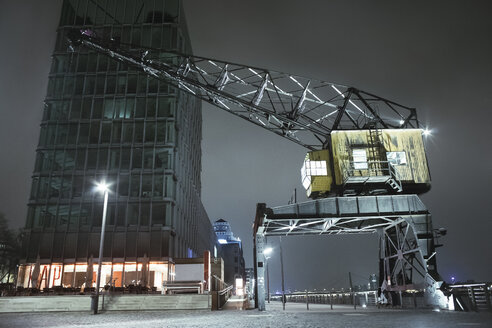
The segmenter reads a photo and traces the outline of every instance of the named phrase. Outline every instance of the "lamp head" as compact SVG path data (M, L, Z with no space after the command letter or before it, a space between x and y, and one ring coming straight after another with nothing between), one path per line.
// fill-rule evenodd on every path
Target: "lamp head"
M264 249L263 254L266 256L270 255L273 251L273 248L269 247L268 247Z
M96 183L96 190L102 193L109 191L109 184L108 184L104 181L100 181L102 182Z

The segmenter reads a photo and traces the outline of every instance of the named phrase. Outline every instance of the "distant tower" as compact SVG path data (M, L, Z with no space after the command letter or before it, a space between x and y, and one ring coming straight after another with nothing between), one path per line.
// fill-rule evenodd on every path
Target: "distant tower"
M237 278L241 278L244 280L246 278L245 269L245 262L244 260L242 246L240 238L235 237L231 229L229 222L228 221L221 219L215 221L213 225L219 245L219 257L222 257L224 261L224 281L228 284L232 286Z
M219 219L213 223L213 228L219 242L223 244L228 243L239 243L241 246L241 241L239 238L235 237L230 226L229 222L226 221L222 219Z

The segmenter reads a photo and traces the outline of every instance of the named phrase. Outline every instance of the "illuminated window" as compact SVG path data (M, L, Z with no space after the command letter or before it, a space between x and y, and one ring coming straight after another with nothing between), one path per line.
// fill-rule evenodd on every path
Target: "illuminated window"
M367 157L366 150L362 149L353 149L352 155L353 157L354 169L360 170L364 169L368 169Z
M303 165L301 169L301 172L302 182L305 189L308 189L311 183L311 176L325 176L328 174L327 171L327 166L326 161L316 161L306 160Z
M388 162L394 165L406 165L407 163L406 157L406 153L404 152L388 152L386 153Z

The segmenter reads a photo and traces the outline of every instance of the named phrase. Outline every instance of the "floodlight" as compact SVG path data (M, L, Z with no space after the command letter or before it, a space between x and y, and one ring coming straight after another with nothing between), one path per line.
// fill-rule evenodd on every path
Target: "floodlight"
M101 181L103 182L96 183L96 188L99 192L103 193L109 191L109 183L108 185L105 181Z

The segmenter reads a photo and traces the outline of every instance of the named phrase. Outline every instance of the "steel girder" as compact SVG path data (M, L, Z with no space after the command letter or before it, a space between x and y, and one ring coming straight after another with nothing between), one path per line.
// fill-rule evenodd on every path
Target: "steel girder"
M105 39L97 37L93 31L87 30L83 31L75 30L67 35L72 46L82 45L87 48L106 55L140 70L153 77L163 80L176 87L233 114L312 150L327 148L330 131L340 129L391 128L419 128L416 109L401 105L389 100L355 88L250 66L201 57L177 53L147 50L142 54L142 47L122 44L113 40L108 35Z
M431 215L417 195L385 195L382 196L334 197L271 208L267 208L265 204L258 204L254 227L255 237L255 265L257 269L257 293L255 297L259 310L264 310L264 278L262 274L264 240L266 236L314 235L378 233L380 242L380 279L389 275L392 281L392 291L399 291L413 289L425 289L427 304L445 308L447 303L443 293L439 290L441 283L436 269L435 252Z

